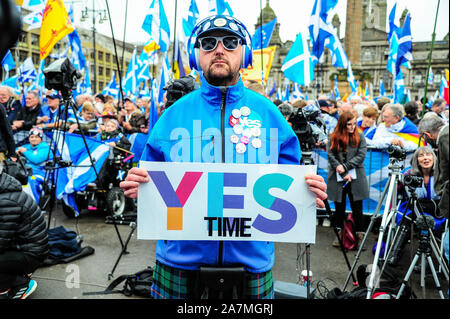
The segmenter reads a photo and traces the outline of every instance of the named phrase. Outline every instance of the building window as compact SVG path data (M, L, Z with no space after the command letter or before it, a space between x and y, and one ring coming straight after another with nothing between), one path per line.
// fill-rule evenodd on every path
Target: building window
M39 46L39 37L40 39L39 35L31 33L31 45L34 46Z
M98 58L99 60L103 60L103 52L102 51L98 51Z
M108 77L110 76L111 72L110 68L106 68L105 71L105 76Z
M32 60L35 65L39 65L40 63L40 54L38 53L32 53Z
M26 60L28 56L28 52L26 51L20 50L19 53L19 61L22 61L19 63L21 63Z
M104 67L100 66L98 68L98 74L102 76L103 74L103 68Z
M105 53L105 58L106 62L110 62L111 58L111 54L109 53Z

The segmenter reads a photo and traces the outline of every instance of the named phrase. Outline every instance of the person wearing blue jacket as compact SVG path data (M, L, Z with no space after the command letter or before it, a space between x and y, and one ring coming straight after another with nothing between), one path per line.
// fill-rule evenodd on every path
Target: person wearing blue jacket
M35 127L30 130L29 137L29 144L24 145L16 149L16 153L25 157L26 159L26 164L31 167L34 175L45 176L45 163L49 155L49 146L47 142L42 142L43 136L43 131L40 129Z
M243 24L233 17L219 15L209 17L199 22L192 33L190 40L195 38L194 49L190 53L190 65L200 72L201 83L200 88L184 96L167 108L153 128L142 154L141 160L148 161L280 164L300 164L301 153L299 141L291 127L273 103L263 96L246 88L240 76L240 68L246 68L251 62L251 37ZM273 242L249 241L182 241L158 240L156 251L156 263L154 271L154 283L151 290L153 298L170 298L185 299L201 297L203 287L198 285L197 278L199 267L228 267L243 266L246 272L245 288L241 298L274 298L272 271L274 260L274 246ZM137 198L138 184L150 181L147 171L141 168L131 168L126 179L120 185L128 197ZM305 180L311 191L317 196L316 203L319 207L324 207L326 184L320 175L308 175Z

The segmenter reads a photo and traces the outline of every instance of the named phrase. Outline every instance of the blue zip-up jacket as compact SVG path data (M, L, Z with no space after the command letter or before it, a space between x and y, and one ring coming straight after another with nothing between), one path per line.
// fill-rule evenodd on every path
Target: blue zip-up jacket
M27 150L23 154L27 160L26 164L31 167L33 171L33 175L45 176L45 163L49 155L49 146L46 142L42 142L34 147L30 145L32 144L27 144L23 146Z
M265 97L244 87L242 80L230 87L217 87L210 85L202 76L200 89L187 94L167 109L156 123L152 130L140 160L149 161L244 163L299 164L301 155L299 141L291 127L274 104ZM248 241L180 241L158 240L156 251L156 259L162 263L176 268L195 270L204 265L215 266L243 265L249 272L258 273L270 270L274 263L274 242ZM230 138L234 133L230 121L232 111L247 105L251 112L247 119L241 117L242 123L249 128L260 125L262 145L257 149L249 143L244 153L238 153Z

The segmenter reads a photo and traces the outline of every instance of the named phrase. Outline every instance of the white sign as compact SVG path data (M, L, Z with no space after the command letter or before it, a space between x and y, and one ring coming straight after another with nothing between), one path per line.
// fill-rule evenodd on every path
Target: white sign
M151 182L140 184L138 191L138 204L137 231L138 239L163 240L218 240L263 241L305 243L315 243L316 215L316 207L315 196L306 186L304 175L317 173L315 165L236 164L163 162L141 162L140 167L148 171Z

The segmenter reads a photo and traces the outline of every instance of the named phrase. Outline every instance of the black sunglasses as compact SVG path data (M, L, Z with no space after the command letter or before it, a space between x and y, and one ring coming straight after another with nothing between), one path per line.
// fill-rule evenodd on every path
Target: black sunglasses
M223 47L227 50L236 50L241 42L240 38L236 37L238 36L232 36L229 35L225 36L207 36L199 39L199 43L202 50L207 51L213 51L217 46L219 41L222 43Z

